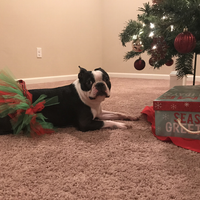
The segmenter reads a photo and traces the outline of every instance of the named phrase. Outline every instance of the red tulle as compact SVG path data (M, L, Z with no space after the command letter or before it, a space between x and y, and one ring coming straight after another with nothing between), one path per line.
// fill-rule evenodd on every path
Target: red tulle
M25 112L26 115L31 115L30 128L31 129L30 134L33 136L38 135L49 134L54 132L54 130L53 129L49 129L43 128L41 124L36 120L37 116L36 113L39 112L44 109L45 106L43 105L47 102L44 100L42 101L37 103L34 107L32 104L32 94L27 90L25 82L23 80L19 80L21 81L18 81L22 89L23 94L27 99L27 105L31 104L30 105L30 106L27 110L19 109L17 110L13 113L8 114L11 119L13 123L17 123L20 116L22 114ZM7 106L12 108L13 107L22 102L16 98L15 97L16 93L0 91L0 103L1 105L6 104ZM4 95L7 95L11 97L9 98L4 98ZM3 83L0 85L5 85L5 86L7 85ZM8 86L11 87L13 86Z
M45 116L41 113L39 113L44 107L59 104L57 95L48 99L46 94L41 94L38 99L34 102L32 102L32 94L27 90L25 82L23 80L19 80L17 83L10 73L6 70L1 70L0 73L0 117L3 118L9 115L12 128L14 134L20 134L22 131L24 135L33 136L47 134L54 132L54 128L52 123L46 121Z
M40 136L46 134L50 134L54 132L54 130L50 129L46 129L41 126L36 120L36 116L34 116L31 120L31 125L30 123L31 129L31 136L34 137L36 133L39 137Z

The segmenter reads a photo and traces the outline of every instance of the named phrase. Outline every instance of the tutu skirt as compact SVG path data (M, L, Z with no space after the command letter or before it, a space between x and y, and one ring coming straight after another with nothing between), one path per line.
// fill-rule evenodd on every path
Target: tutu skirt
M34 102L32 102L32 96L30 92L26 88L25 82L22 80L16 81L11 74L6 70L2 70L0 73L0 118L6 117L7 115L10 117L10 121L12 126L13 134L19 134L23 133L29 136L33 136L46 134L53 133L55 129L52 124L46 121L46 119L40 111L45 107L55 105L59 103L57 96L50 98L46 98L46 95L42 95Z

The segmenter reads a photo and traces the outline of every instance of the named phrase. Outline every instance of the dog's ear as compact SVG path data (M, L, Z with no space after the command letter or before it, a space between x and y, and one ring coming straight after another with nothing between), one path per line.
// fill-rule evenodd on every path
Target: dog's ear
M101 70L103 69L101 68L98 68L94 69L94 71Z
M87 70L79 66L80 70L79 75L78 73L78 78L81 79L87 71Z
M80 68L80 72L78 73L82 72L86 72L88 71L80 66L77 66Z

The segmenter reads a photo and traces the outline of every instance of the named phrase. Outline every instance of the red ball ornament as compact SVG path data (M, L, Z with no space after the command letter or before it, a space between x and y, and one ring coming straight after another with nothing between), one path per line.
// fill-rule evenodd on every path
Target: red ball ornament
M169 66L173 65L174 62L173 59L171 59L165 63L168 67Z
M151 66L155 66L154 65L156 61L157 60L153 57L152 56L149 60L149 63Z
M140 58L136 60L134 64L135 69L139 70L143 70L145 67L145 61Z
M185 29L185 30L176 37L174 42L174 46L175 48L178 52L183 54L191 52L195 48L196 44L196 40L193 34Z
M154 4L157 4L163 1L164 0L152 0L153 5Z

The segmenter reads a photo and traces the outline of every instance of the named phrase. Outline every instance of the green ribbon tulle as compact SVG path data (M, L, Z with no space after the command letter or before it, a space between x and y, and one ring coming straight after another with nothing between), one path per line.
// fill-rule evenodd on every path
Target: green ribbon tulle
M51 132L51 130L54 130L52 123L46 122L46 118L45 117L42 113L38 112L39 113L32 112L26 115L26 111L31 108L32 109L39 104L39 103L44 105L44 107L59 104L57 96L50 98L46 98L47 96L43 94L34 102L32 104L31 102L28 98L24 96L23 91L19 83L16 82L12 76L11 73L3 69L0 73L0 117L2 118L8 115L14 115L11 119L12 128L14 134L18 134L22 132L22 130L24 134L30 135L32 136L36 134L38 135Z
M43 129L55 130L53 124L44 120L48 119L41 113L28 114L24 113L30 108L31 108L31 105L28 105L28 107L23 104L20 105L22 106L18 106L18 108L24 110L19 116L16 116L16 118L11 119L12 129L13 127L13 133L17 135L18 134L22 132L22 129L25 135L31 136L36 135L33 130L31 126L33 126L35 131L36 130L37 130L39 124ZM45 107L54 105L59 104L57 96L50 98L45 99L46 97L46 95L41 95L32 105L33 107L37 105L40 102L45 101L44 105ZM34 124L30 123L33 118L34 116L36 120ZM40 130L36 131L39 132L39 131ZM16 119L17 117L17 121ZM38 133L37 134L38 136Z

